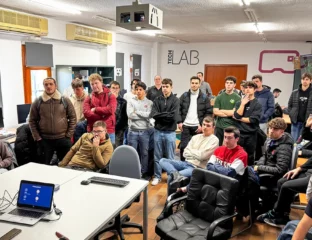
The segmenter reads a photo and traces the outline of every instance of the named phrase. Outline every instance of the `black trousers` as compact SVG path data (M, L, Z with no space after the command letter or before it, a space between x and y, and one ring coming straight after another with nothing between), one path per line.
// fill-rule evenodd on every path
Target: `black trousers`
M278 181L277 185L279 190L279 196L274 208L277 213L280 214L289 213L290 211L290 207L294 199L294 196L298 193L306 193L306 191L311 175L311 174L306 172L304 173L299 173L299 175L294 179L287 180L286 178L282 178Z
M65 137L66 138L56 139L42 139L42 144L44 155L43 163L49 165L50 165L51 160L54 153L55 150L58 158L58 161L62 161L63 159L70 149L72 145L71 141L70 139Z
M118 148L116 147L123 145L124 138L124 134L125 130L123 129L117 130L116 128L115 133L115 144L114 148Z
M216 136L219 140L219 146L222 146L223 145L224 133L224 129L217 127L215 127L215 134Z
M180 159L183 161L185 161L185 157L184 159L183 154L184 150L192 137L193 136L197 134L196 131L198 129L197 125L196 127L192 127L184 125L183 126L183 131L181 133L180 151Z
M255 133L241 133L240 136L238 143L241 147L242 146L248 155L248 165L251 166L254 164L255 158L255 152L257 140L257 132L253 132Z

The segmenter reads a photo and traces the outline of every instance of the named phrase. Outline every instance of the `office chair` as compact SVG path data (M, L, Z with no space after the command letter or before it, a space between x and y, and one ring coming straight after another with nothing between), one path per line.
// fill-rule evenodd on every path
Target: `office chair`
M221 240L230 238L233 227L233 218L237 215L234 211L236 196L239 188L239 184L237 180L211 171L195 168L193 171L187 194L187 195L180 197L169 202L165 209L165 216L166 218L157 223L155 230L156 234L163 240L181 240L196 239L200 240L207 239ZM172 206L181 201L185 201L185 205L183 210L173 213Z
M139 156L137 152L133 147L127 145L123 145L117 147L113 153L109 166L109 174L114 175L132 178L141 179L141 166ZM106 228L96 235L95 239L99 239L99 236L103 233L109 231L116 230L121 240L125 240L122 228L138 228L142 234L143 233L143 229L142 225L134 223L128 222L131 220L127 214L121 217L120 212L115 218L114 223ZM133 202L140 202L140 195L138 195ZM129 208L132 203L130 203L125 209Z

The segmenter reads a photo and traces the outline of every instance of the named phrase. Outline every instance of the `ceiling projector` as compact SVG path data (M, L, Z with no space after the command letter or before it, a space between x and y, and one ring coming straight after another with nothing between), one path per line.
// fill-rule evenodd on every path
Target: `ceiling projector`
M116 7L116 26L118 26L132 31L147 30L161 30L163 25L163 11L150 4L140 4L139 0L136 0L132 5L126 6L120 6Z

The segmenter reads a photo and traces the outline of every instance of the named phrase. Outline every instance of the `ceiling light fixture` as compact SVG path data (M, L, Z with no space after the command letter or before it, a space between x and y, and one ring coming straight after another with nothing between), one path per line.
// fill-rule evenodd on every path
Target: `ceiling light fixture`
M260 28L259 23L255 23L254 25L256 33L260 33L259 34L263 33L262 29Z
M248 8L246 9L244 9L244 11L250 22L252 22L257 23L258 21L258 17L257 17L255 12L254 9Z
M238 0L238 4L241 6L249 6L250 5L250 1L248 0Z
M176 40L176 38L165 35L158 34L157 37L168 39L172 40Z
M111 24L116 25L116 21L112 19L104 17L105 16L95 15L97 16L93 16L92 18L105 22Z
M72 14L81 14L81 11L78 10L71 7L70 5L61 3L62 2L57 2L50 0L28 0L26 1L32 2L53 8L57 9L64 12Z

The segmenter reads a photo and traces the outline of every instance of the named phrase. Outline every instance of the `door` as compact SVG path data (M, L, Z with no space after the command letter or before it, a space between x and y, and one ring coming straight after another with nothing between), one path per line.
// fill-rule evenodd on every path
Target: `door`
M51 68L49 67L28 67L26 66L25 53L25 45L22 45L22 60L23 66L24 88L24 95L25 103L28 104L32 103L35 99L35 98L41 96L44 89L43 86L43 80L47 77L51 77Z
M205 81L209 83L211 87L213 95L217 95L218 94L220 90L224 89L225 85L225 77L230 76L235 76L237 79L236 88L240 90L240 84L242 80L246 80L247 75L247 71L248 65L246 64L234 65L230 64L226 64L214 65L206 64L205 67Z

